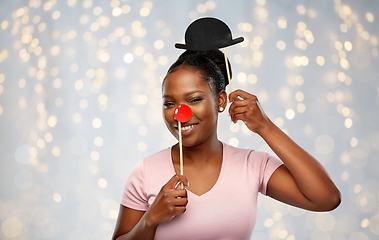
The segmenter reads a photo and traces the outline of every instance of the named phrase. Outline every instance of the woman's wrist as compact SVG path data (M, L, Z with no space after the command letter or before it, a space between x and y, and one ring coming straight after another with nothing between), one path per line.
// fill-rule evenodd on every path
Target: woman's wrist
M148 217L148 212L146 212L145 216L143 218L144 226L147 228L156 228L157 226L157 225L153 219L149 216Z
M277 128L275 124L268 118L267 119L263 125L262 123L262 125L259 129L259 131L257 131L257 134L261 136L264 140L267 136L269 136L271 131L275 129L273 128Z

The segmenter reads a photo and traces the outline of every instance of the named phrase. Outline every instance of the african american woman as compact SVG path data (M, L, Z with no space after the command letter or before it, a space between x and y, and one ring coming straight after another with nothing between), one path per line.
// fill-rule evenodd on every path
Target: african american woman
M137 239L189 240L218 239L242 240L250 239L256 221L257 201L258 192L290 205L313 211L331 211L340 204L340 192L319 162L299 146L277 127L265 114L256 96L242 90L233 91L228 97L225 88L228 83L223 53L218 50L204 51L192 51L186 50L169 69L162 84L163 110L164 122L173 136L178 139L178 122L173 118L175 109L180 103L190 106L193 114L190 120L182 124L184 175L180 175L179 162L179 148L177 144L144 159L133 168L125 184L118 218L113 238L118 240ZM250 149L241 149L225 144L218 139L217 132L218 114L226 110L228 102L231 121L235 123L240 120L253 132L259 134L278 157Z

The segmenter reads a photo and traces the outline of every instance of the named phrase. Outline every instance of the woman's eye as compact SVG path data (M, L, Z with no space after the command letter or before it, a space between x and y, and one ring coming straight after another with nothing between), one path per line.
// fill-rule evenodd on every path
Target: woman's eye
M163 106L166 108L167 108L174 105L174 104L169 102L165 102L164 104L163 102Z
M204 99L200 98L195 98L190 101L192 102L198 102Z

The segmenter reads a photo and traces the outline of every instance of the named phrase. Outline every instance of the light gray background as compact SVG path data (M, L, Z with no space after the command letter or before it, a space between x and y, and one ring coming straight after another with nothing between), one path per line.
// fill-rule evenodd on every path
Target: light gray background
M342 203L338 209L329 213L314 213L293 208L260 195L254 239L319 239L358 240L377 239L379 234L379 151L379 110L378 35L379 1L286 1L139 1L43 0L19 1L0 1L0 239L109 239L113 231L123 184L131 168L141 159L177 142L164 127L161 115L161 80L169 66L182 51L174 48L174 43L183 41L185 30L192 20L206 15L220 18L230 26L234 37L245 36L245 42L227 49L233 70L233 89L241 88L258 96L267 114L300 145L320 160L342 192ZM222 141L236 146L272 152L259 137L248 132L240 122L233 125L225 112L220 115L219 136ZM322 57L325 63L320 65L316 61ZM297 60L303 56L303 66Z

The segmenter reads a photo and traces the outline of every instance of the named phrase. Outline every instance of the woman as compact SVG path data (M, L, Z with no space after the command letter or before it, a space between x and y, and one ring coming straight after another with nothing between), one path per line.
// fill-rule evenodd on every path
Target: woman
M310 155L300 147L270 121L263 111L256 96L238 89L227 96L225 90L227 80L223 53L218 50L210 51L185 51L169 69L162 86L163 98L163 112L165 124L174 137L178 138L178 125L174 117L174 109L180 104L186 104L191 107L193 114L192 118L182 125L184 172L184 176L179 175L179 148L178 144L144 159L132 171L125 186L113 239L234 239L249 239L255 225L257 192L262 193L287 204L313 211L331 211L340 204L340 193L322 166ZM277 155L280 160L267 154L248 149L235 148L219 141L217 135L218 114L226 109L229 100L229 114L234 124L239 120L243 121L250 130L260 135Z

